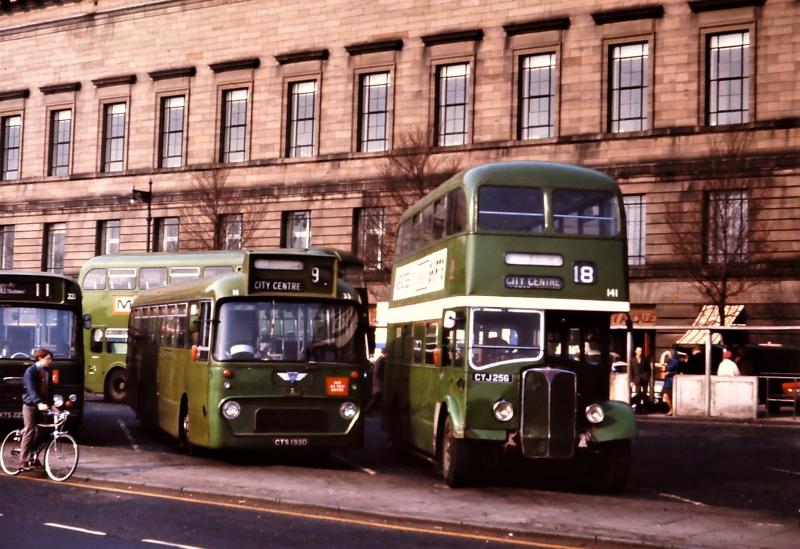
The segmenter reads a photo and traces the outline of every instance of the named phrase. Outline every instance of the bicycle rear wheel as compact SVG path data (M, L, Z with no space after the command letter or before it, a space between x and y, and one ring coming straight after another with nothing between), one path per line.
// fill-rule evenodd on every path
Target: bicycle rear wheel
M17 430L13 430L6 435L0 448L0 465L5 473L9 475L17 475L20 471L21 462L20 457L21 431Z
M66 480L73 474L77 466L78 460L78 446L74 438L65 432L56 436L49 444L46 450L44 464L47 475L53 480L58 482Z

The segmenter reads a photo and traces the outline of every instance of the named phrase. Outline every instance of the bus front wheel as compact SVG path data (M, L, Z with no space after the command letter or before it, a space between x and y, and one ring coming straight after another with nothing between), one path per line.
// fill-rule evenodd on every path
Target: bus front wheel
M183 452L189 455L193 455L193 447L190 441L190 418L189 413L188 402L185 398L181 404L178 426L179 449Z
M123 369L117 368L108 373L106 378L104 395L106 400L115 403L124 403L127 391L127 372Z
M598 453L592 456L592 467L590 467L590 480L596 490L607 493L619 493L623 491L627 483L631 464L631 443L628 439L603 443Z
M447 485L451 487L457 487L462 486L467 482L470 469L470 462L471 458L470 451L467 440L456 438L453 433L451 420L448 415L445 420L441 442L440 463L439 463L442 475Z

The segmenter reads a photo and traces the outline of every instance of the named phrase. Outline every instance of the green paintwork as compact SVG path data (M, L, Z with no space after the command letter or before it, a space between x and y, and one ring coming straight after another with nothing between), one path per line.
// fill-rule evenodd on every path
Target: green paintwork
M538 162L510 162L480 166L455 175L406 211L401 218L401 223L424 211L426 207L457 189L462 189L466 197L467 223L464 232L447 237L397 259L392 275L393 289L399 268L416 262L443 248L447 249L444 289L390 301L390 310L410 305L427 303L444 298L464 296L490 296L582 300L589 319L596 308L586 300L626 307L629 299L627 272L625 222L622 196L616 183L604 174L575 166ZM435 455L436 424L440 429L444 422L435 413L445 407L450 415L455 437L499 442L520 429L522 399L521 373L529 368L548 366L543 359L500 364L487 371L512 375L512 383L475 382L471 378L472 371L465 360L462 367L421 364L402 354L397 336L402 324L389 324L387 334L388 359L385 373L383 427L392 435L431 455ZM507 186L536 186L544 190L546 226L541 233L527 234L498 231L477 233L477 190L484 184ZM563 189L610 192L617 198L618 233L613 236L565 235L554 231L550 209L552 190ZM634 436L635 430L620 427L630 415L614 407L601 427L589 427L582 410L575 410L576 433L597 432L603 441ZM608 396L608 371L595 371L583 364L585 373L579 373L578 390L581 399L593 398L600 402ZM559 277L564 281L562 290L506 288L506 275ZM556 254L563 257L563 266L538 266L506 265L505 252ZM575 284L571 267L575 261L592 262L598 266L598 279L595 284ZM491 407L500 399L509 400L517 412L510 421L502 423L494 418ZM414 320L438 322L441 332L443 309ZM609 313L597 315L597 321L608 323ZM465 333L472 331L467 307ZM472 352L467 346L464 356Z
M207 359L192 361L190 349L161 347L132 343L129 349L130 382L133 407L137 408L139 374L151 366L157 367L157 388L142 380L145 403L137 412L148 422L177 437L181 400L188 399L189 419L189 441L194 445L212 448L272 448L274 439L300 437L308 440L308 446L318 448L355 447L363 444L364 416L362 411L351 421L342 420L338 407L345 401L355 402L362 410L371 395L365 376L369 363L365 355L362 364L299 363L217 362L209 351ZM357 290L336 276L327 290L296 292L248 292L248 268L241 271L208 279L179 283L141 292L136 299L135 306L204 301L213 303L212 323L216 317L219 302L229 298L292 298L348 301L358 305L361 312L361 329L366 332L366 313ZM276 433L255 432L255 418L258 410L268 410L286 413L321 410L326 412L326 427L318 432ZM246 252L244 265L251 256L302 259L311 256L346 263L353 269L361 263L355 258L335 251L319 250L274 250L265 252ZM326 377L348 377L349 395L332 397L326 395ZM242 414L235 420L224 419L220 409L226 400L236 400L242 407ZM309 374L308 378L291 387L278 378L276 373L289 371ZM224 377L223 370L230 370L231 377ZM232 386L228 389L223 386L226 381ZM301 275L298 280L308 281Z
M620 440L631 439L637 436L637 428L634 414L630 407L623 403L615 401L603 401L601 405L605 414L604 420L598 425L592 427L590 431L592 436L592 440L596 442L606 442L614 440Z

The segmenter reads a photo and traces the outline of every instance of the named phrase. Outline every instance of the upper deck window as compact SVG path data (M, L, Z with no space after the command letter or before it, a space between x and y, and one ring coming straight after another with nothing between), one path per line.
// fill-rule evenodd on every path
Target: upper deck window
M557 232L565 234L606 236L615 236L618 231L618 217L615 197L611 193L600 191L554 190L552 196L552 208L555 228Z
M102 268L97 268L89 271L84 278L82 285L82 289L97 290L104 290L106 281L106 271Z
M139 289L143 290L165 286L167 283L167 272L166 267L148 267L146 268L141 268L139 274Z
M131 290L135 288L136 280L136 268L117 268L115 269L109 269L108 279L109 277L109 289L116 290L122 289L123 290Z
M524 187L485 186L479 190L478 219L479 228L483 230L494 230L528 232L541 232L545 225L544 194L541 189Z

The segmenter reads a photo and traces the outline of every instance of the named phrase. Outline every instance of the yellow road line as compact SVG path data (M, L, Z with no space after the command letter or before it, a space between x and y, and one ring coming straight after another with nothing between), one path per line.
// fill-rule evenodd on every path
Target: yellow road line
M15 477L22 480L100 491L161 499L186 503L199 504L239 510L261 512L290 517L333 522L351 525L368 527L413 533L474 540L548 549L584 549L584 547L544 543L526 540L517 540L498 536L474 534L441 529L432 529L421 527L387 523L377 520L359 519L331 516L322 514L278 509L267 506L261 506L197 499L192 497L171 495L132 489L127 489L70 482L63 482L55 483L49 480L26 477Z

